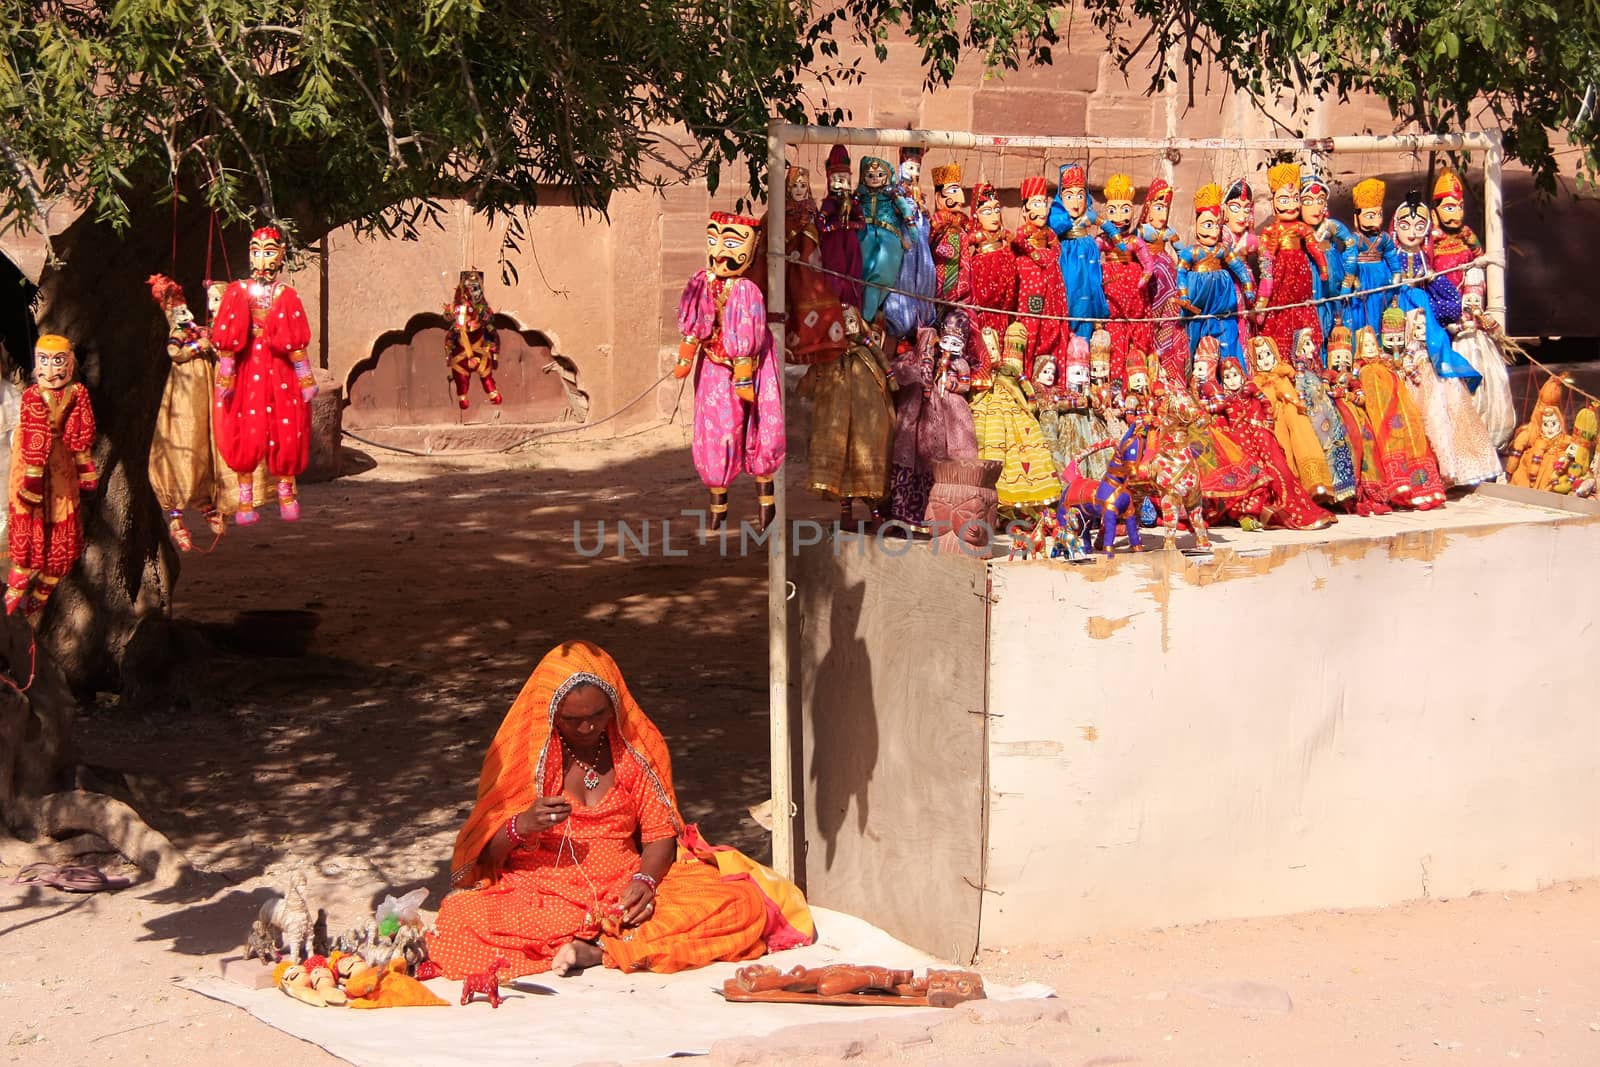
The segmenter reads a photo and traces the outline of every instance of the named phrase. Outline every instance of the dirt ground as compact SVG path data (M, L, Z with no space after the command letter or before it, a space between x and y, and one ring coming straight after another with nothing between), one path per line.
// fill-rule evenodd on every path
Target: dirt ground
M80 720L77 740L85 763L121 772L140 810L222 885L205 893L134 888L90 897L0 884L0 1059L25 1063L147 1062L334 1063L334 1059L229 1007L174 987L175 978L214 971L217 956L236 951L260 903L289 863L306 860L335 927L346 926L384 894L426 885L438 903L454 833L472 803L483 748L538 657L561 638L588 637L612 651L671 745L681 802L709 837L766 857L766 834L747 812L767 797L765 559L693 550L680 510L704 503L678 428L609 441L554 438L522 454L419 459L365 450L353 475L304 489L304 520L230 532L211 554L186 557L174 604L187 648L206 654L185 669L182 700L135 709L107 697ZM1600 1063L1600 882L1380 910L1221 923L990 955L980 965L994 981L1041 980L1056 986L1071 1017L952 1019L925 1041L869 1045L860 1061L1146 1064ZM309 609L321 617L311 654L288 659L246 654L231 623L238 610ZM574 548L574 522L591 552L600 520L674 518L672 556L616 558L615 534L593 559ZM733 514L754 514L753 488L735 488ZM830 1062L776 1047L765 1062ZM800 513L831 515L790 486ZM0 854L0 882L14 874L17 855Z

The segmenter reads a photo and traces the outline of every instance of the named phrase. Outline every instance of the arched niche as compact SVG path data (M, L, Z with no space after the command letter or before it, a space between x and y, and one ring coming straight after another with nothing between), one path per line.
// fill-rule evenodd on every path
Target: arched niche
M376 339L368 356L353 366L345 379L347 402L342 424L353 430L448 424L487 425L495 423L538 424L586 420L589 400L579 384L575 364L553 352L549 337L537 330L525 330L509 315L497 314L492 319L499 332L500 348L496 382L504 401L498 408L490 404L480 382L475 377L468 392L469 409L460 410L446 364L446 331L452 324L439 313L423 313L410 318L402 329L387 331Z

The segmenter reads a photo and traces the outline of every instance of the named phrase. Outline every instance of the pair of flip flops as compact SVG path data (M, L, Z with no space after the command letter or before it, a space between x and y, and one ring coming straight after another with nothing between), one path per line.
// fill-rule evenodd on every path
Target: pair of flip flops
M129 878L108 876L100 869L87 866L63 865L44 862L37 862L24 867L15 878L10 880L10 885L45 885L64 891L78 893L102 892L125 888L132 884Z

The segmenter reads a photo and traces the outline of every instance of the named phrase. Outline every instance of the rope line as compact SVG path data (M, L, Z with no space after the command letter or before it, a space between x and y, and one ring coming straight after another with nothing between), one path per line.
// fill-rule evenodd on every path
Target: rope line
M1032 319L1045 321L1104 324L1119 323L1185 323L1193 321L1231 319L1259 314L1253 308L1230 313L1209 313L1129 318L1058 315L992 307L929 296L887 285L869 282L850 274L800 260L796 252L784 257L788 264L916 300L965 311L1007 315L1014 319ZM1446 270L1430 270L1419 277L1329 297L1314 298L1293 303L1273 305L1263 309L1260 314L1352 300L1371 294L1416 287L1439 277L1490 263L1493 258L1482 254L1474 260L1453 266Z

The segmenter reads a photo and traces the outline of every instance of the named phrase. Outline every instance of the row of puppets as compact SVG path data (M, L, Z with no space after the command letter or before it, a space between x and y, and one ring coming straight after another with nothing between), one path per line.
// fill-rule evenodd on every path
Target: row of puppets
M151 294L167 318L170 367L151 443L149 477L175 546L185 552L195 547L184 513L197 510L215 538L224 533L229 515L241 526L259 521L257 506L276 501L282 520L295 521L300 516L297 483L309 460L311 403L319 390L306 353L311 339L308 319L297 291L282 280L286 243L277 228L263 226L249 239L250 278L233 282L207 282L209 325L198 322L179 283L164 274L149 277ZM34 383L18 396L9 381L0 388L0 429L12 432L7 541L11 559L5 610L37 619L60 579L75 565L83 547L82 494L93 491L98 480L90 454L96 433L88 391L76 380L76 359L69 339L58 335L41 336L34 352ZM499 342L479 271L463 271L451 302L445 306L447 370L459 404L465 410L472 378L478 378L491 405L502 402L494 381Z
M1268 170L1272 218L1256 228L1253 192L1244 180L1199 189L1188 241L1170 225L1174 189L1156 179L1138 204L1128 175L1109 176L1097 212L1081 164L1062 166L1053 196L1042 176L1023 179L1021 224L1008 231L995 187L979 181L968 200L959 165L934 167L931 211L920 183L920 153L903 150L898 173L885 159L863 158L856 183L843 145L829 155L827 197L817 205L805 169L790 168L785 189L786 360L811 366L799 386L813 404L808 480L814 492L841 501L841 519L854 522L853 500L912 529L957 525L986 499L1053 532L1098 522L1107 552L1120 530L1139 548L1138 511L1157 503L1169 537L1182 521L1208 546L1207 522L1230 521L1243 527L1324 528L1340 514L1441 507L1447 488L1497 479L1556 492L1589 491L1597 405L1579 411L1569 432L1560 382L1547 382L1527 426L1517 428L1501 325L1486 312L1482 247L1464 220L1462 182L1448 172L1435 185L1431 206L1413 190L1386 214L1384 182L1372 178L1355 185L1353 228L1328 216L1328 183L1289 162ZM783 413L759 270L761 219L716 212L708 224L708 266L689 281L680 304L678 376L695 375L694 465L710 492L713 529L726 523L729 484L742 472L756 478L762 525L771 519L772 479L784 455Z

